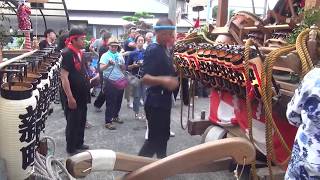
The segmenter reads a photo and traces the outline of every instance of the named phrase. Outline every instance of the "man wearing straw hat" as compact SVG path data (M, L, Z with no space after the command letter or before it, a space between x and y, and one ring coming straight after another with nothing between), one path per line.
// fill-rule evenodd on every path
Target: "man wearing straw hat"
M66 118L67 122L66 131L66 139L67 145L66 149L69 154L77 153L81 150L84 150L90 148L82 143L84 143L84 134L87 112L87 104L89 97L89 91L90 87L89 82L89 78L86 72L86 67L83 60L83 52L80 50L84 48L85 32L80 29L70 29L69 37L66 42L68 47L62 52L62 57L61 79L63 90L65 113Z
M139 153L140 156L152 157L155 153L158 159L166 157L167 145L170 135L170 118L172 102L172 91L178 87L178 81L176 77L173 77L175 73L172 60L172 56L169 49L174 45L175 37L175 27L172 21L167 18L159 19L154 27L156 36L156 42L149 45L146 50L144 59L144 63L142 67L144 74L142 81L149 86L146 93L145 111L149 129L148 138L145 142Z

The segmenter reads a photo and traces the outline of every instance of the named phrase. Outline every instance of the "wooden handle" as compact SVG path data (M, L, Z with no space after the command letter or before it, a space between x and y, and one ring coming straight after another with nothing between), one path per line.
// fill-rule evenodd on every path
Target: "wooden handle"
M69 172L73 177L77 178L81 178L87 176L90 172L91 174L92 162L92 157L89 152L83 152L78 154L77 154L68 158L66 162L66 167ZM121 171L130 172L156 161L156 159L149 158L132 155L121 153L116 153L116 161L113 170L117 171Z
M160 160L121 153L116 153L116 161L113 170L118 171L133 172L122 178L128 180L137 180L150 179L154 180L161 179L180 173L202 172L223 170L227 169L231 161L231 158L223 159L227 157L231 157L239 164L243 164L246 157L245 164L248 164L254 160L255 160L255 149L249 141L243 138L236 137L234 138L228 138L195 146L179 152ZM92 162L92 158L89 152L83 152L68 158L66 164L67 169L72 176L76 178L84 177L90 173L91 173Z
M247 140L243 138L236 137L234 138L229 138L206 143L196 146L190 148L179 152L165 158L152 163L141 168L136 170L124 177L125 180L141 180L148 179L157 180L164 179L171 176L191 169L216 160L228 157L232 157L238 164L243 164L245 159L245 164L248 164L255 160L255 149L253 145Z

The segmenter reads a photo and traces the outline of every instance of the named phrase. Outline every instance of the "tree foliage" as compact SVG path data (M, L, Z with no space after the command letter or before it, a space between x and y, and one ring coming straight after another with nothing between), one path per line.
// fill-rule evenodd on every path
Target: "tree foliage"
M135 24L139 23L139 21L143 21L143 19L155 18L153 17L155 16L146 12L134 12L136 13L132 16L123 16L122 19L127 21L132 22Z
M212 10L212 16L215 20L217 18L218 10L218 6L214 6Z
M316 25L319 27L320 23L320 10L318 9L309 9L311 10L302 11L298 12L301 13L298 15L303 15L303 18L301 23L295 28L294 28L292 33L290 34L289 35L286 40L289 42L287 43L293 44L295 43L298 36L301 32L307 28L308 28L315 24Z
M1 2L0 3L0 41L1 49L4 45L5 46L11 41L12 37L10 37L9 27L10 19L4 15L4 10L6 6L5 2L3 1Z

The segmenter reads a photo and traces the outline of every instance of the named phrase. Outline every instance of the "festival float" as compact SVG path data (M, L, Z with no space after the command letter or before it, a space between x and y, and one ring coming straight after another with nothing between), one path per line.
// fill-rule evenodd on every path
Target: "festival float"
M180 76L191 79L191 96L194 91L193 83L197 81L211 88L209 120L188 119L187 125L190 135L203 135L203 142L215 141L230 136L245 137L256 147L258 161L253 161L251 165L251 172L254 177L257 173L256 164L263 167L268 166L268 169L260 170L260 178L266 176L275 179L274 170L282 179L291 155L291 151L297 128L289 124L286 118L286 107L303 77L308 72L318 63L319 51L319 24L312 24L318 22L319 2L315 1L293 1L279 0L273 10L269 12L267 18L263 19L250 12L240 11L235 13L224 27L216 27L208 26L202 29L196 29L177 42L174 52L174 61L180 72ZM303 13L298 13L299 9L304 9Z

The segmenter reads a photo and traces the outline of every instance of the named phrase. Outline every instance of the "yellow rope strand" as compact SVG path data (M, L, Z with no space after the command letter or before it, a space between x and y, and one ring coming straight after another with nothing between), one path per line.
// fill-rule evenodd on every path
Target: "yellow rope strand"
M308 72L311 70L312 61L311 60L310 56L306 47L305 37L309 34L310 30L311 29L306 29L298 35L296 42L296 48L302 64L302 77Z
M253 133L252 126L252 110L250 96L250 92L248 91L249 87L246 87L246 106L248 119L249 137L252 144L254 145ZM253 43L254 42L250 39L249 39L246 41L244 54L245 55L244 62L245 77L246 81L246 86L248 85L248 81L250 84L249 73L249 65L250 51L250 47ZM253 160L251 164L251 177L255 180L257 179L256 170L256 160Z
M273 129L275 133L279 138L281 143L281 144L286 150L287 152L291 154L290 148L288 147L275 123L272 116L272 99L273 95L272 86L271 79L272 81L272 68L275 61L283 54L285 54L295 49L295 45L290 45L276 50L269 53L264 63L263 68L261 75L262 85L261 83L262 95L262 99L265 111L265 123L266 127L265 131L266 135L266 141L267 159L267 163L269 168L269 172L271 179L273 179L271 165L273 158L274 160L273 145L272 137L273 135Z

